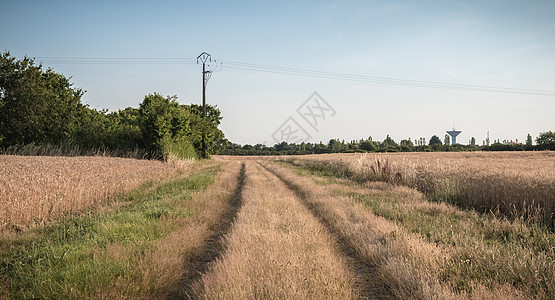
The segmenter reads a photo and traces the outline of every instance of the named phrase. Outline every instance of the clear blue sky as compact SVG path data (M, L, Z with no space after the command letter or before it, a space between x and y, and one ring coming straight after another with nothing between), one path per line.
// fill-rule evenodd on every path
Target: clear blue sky
M181 103L197 103L201 101L201 67L195 64L69 64L44 57L117 58L182 58L191 61L204 50L223 62L223 71L214 73L208 84L207 96L209 103L218 105L224 117L222 129L230 140L241 144L274 143L271 134L291 115L310 133L312 142L337 138L348 140L371 137L380 141L389 133L395 140L443 135L454 125L463 132L457 140L465 144L473 135L480 144L490 130L491 139L525 139L527 132L535 136L541 131L555 130L555 96L444 89L320 78L237 69L229 61L388 78L467 85L555 91L555 1L267 1L8 1L0 2L0 51L7 50L17 57L29 56L41 58L45 65L72 78L74 85L88 91L82 100L94 108L115 110L129 106L137 107L145 95L152 92L178 96ZM296 109L316 90L337 113L320 122L316 132L297 114Z

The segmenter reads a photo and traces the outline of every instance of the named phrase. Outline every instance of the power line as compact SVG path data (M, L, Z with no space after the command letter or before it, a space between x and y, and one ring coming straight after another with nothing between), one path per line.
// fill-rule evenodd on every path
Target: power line
M241 70L307 77L360 82L415 87L484 92L492 92L514 94L521 94L551 96L555 96L555 91L549 90L502 87L496 86L460 84L441 82L416 80L386 77L363 75L340 73L297 68L284 67L268 65L231 61L221 61L226 63L227 68ZM36 57L44 63L63 64L165 64L196 64L196 58L121 58L81 57Z
M194 58L111 58L89 57L35 57L44 63L63 64L194 64L196 63Z
M463 90L489 92L497 92L519 94L530 94L551 96L555 96L555 91L546 90L528 89L512 88L491 86L479 85L457 84L429 81L411 80L386 77L359 75L330 72L273 66L244 63L228 61L224 61L229 68L236 69L271 73L292 75L321 78L374 83L408 86L434 88Z

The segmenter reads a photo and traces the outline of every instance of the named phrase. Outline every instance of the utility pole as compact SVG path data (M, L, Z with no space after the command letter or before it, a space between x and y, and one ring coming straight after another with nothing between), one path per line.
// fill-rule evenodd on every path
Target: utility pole
M206 119L206 87L207 83L211 76L212 71L206 71L206 61L211 62L212 60L211 55L205 52L202 52L197 58L197 64L202 61L203 70L202 68L203 86L202 90L203 112L203 119Z
M202 96L202 103L203 107L202 116L204 121L206 121L207 114L206 109L206 87L207 83L211 76L213 71L214 71L214 67L220 66L221 68L221 63L217 63L214 59L215 66L211 66L210 64L212 61L211 55L203 51L197 58L197 64L202 63L202 75L203 79ZM207 149L206 136L206 131L202 134L202 151L201 155L203 159L208 157ZM207 130L207 126L204 130Z

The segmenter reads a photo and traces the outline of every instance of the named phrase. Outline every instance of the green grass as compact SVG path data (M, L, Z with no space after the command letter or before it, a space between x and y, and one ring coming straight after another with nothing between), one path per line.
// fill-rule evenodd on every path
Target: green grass
M119 278L130 279L137 275L137 262L155 241L166 236L179 227L180 221L195 214L178 205L191 197L192 193L203 190L213 182L219 170L218 166L204 168L193 175L156 186L150 184L120 197L112 208L101 212L90 211L79 216L69 216L52 225L33 229L23 233L0 236L0 298L24 299L29 298L85 298L93 296L100 290Z
M394 185L388 185L378 191L367 188L357 180L353 181L345 180L348 176L310 166L283 164L304 176L310 176L317 182L325 181L343 186L332 190L336 196L346 196L363 204L375 214L396 224L408 232L419 235L425 241L446 250L450 256L441 267L439 279L448 284L456 291L472 293L473 283L479 283L489 288L505 284L515 286L531 297L541 299L552 299L555 294L555 236L548 227L522 220L510 220L491 213L483 213L470 209L464 209L445 203L438 203L423 195L402 197Z

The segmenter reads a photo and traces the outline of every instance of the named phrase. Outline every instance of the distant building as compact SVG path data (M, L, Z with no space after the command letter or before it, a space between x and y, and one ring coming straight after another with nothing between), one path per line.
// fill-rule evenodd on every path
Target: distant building
M450 135L451 139L451 143L452 145L456 144L456 137L463 131L458 131L453 128L454 129L450 131L446 131L446 133Z

